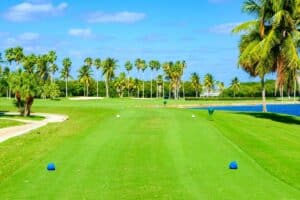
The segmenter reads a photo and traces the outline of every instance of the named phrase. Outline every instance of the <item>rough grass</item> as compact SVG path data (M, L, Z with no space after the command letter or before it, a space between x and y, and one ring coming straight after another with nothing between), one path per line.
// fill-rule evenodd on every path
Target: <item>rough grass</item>
M12 126L22 125L23 123L11 120L3 119L0 118L0 128L4 128Z
M0 144L0 189L1 199L300 199L299 187L300 177L297 167L299 167L300 153L299 137L300 131L299 124L289 123L290 119L278 120L270 115L260 116L221 112L217 111L211 119L205 111L170 108L164 108L161 100L154 101L132 100L107 100L78 102L62 100L60 101L35 101L33 109L37 112L50 112L68 114L70 119L63 123L50 124L29 134L14 138ZM10 102L0 99L0 110L15 111ZM228 170L228 163L234 159L239 163L239 170L234 171ZM58 170L54 172L46 172L46 165L50 162L55 162ZM191 118L192 114L196 114L196 119ZM121 118L116 118L116 114L120 114ZM282 119L281 115L274 117ZM177 103L172 101L173 106Z

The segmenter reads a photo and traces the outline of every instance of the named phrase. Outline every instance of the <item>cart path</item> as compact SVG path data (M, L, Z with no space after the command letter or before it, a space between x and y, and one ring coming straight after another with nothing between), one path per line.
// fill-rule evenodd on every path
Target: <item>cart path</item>
M0 130L0 143L9 139L13 137L19 136L30 132L31 131L39 128L48 124L49 123L55 123L62 122L68 119L67 115L54 114L40 113L34 113L34 115L41 116L45 117L45 119L40 121L34 120L13 119L9 118L0 118L3 119L7 119L21 122L25 123L24 125L14 126L1 129ZM4 113L7 115L15 115L19 113L8 112L10 113Z

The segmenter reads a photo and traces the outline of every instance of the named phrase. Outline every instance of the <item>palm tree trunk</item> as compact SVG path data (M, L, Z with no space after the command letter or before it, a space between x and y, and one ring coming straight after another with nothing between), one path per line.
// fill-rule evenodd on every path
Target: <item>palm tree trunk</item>
M265 88L265 84L264 75L261 79L262 94L262 102L263 108L262 112L267 112L266 99Z
M145 98L144 93L144 88L145 90L144 83L144 71L143 73L143 98Z
M169 99L171 99L171 89L172 91L171 86L171 82L169 80Z
M185 99L185 90L184 81L182 81L183 93L183 99Z
M129 74L129 70L128 72L128 76L127 83L128 97L130 96L129 87L129 83L130 79Z
M297 89L297 81L295 76L294 81L294 104L296 101L296 95L297 91L296 93Z
M152 91L153 93L152 89L153 81L153 76L152 78L153 74L152 76L153 71L151 69L151 94L150 95L152 100Z
M140 92L139 83L140 77L140 73L138 73L138 82L137 93L137 97L140 98Z
M68 95L68 78L66 78L65 83L65 93L67 94L65 94L67 99Z
M87 91L86 89L87 93L87 98L89 95L89 87L87 83L86 87Z
M162 85L162 89L163 91L162 90L163 96L163 100L165 97L165 86L164 88L165 84L164 77L163 75L163 79L162 82L163 80Z
M107 87L109 87L108 83L108 79L106 79L106 97L109 98L109 88Z
M99 76L97 71L96 74L97 72L97 97L99 97L99 84L98 86L99 83L99 79L98 81L99 77L98 79Z

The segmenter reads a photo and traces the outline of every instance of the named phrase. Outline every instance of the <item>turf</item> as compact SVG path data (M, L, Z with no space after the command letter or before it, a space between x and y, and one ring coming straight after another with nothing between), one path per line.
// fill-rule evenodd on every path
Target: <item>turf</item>
M0 128L4 128L12 126L22 125L23 123L11 120L3 119L0 118Z
M1 199L186 199L300 199L300 176L297 170L300 158L300 129L298 123L287 123L291 120L280 121L275 118L282 118L286 116L266 116L249 115L236 113L216 112L211 119L205 111L198 111L163 107L162 101L109 100L99 101L73 102L64 100L60 101L35 101L34 111L62 113L69 115L69 120L63 123L50 124L29 134L14 138L0 144L0 189ZM234 160L238 161L239 169L235 171L227 169L229 162ZM47 172L46 167L49 162L55 162L57 167L56 172ZM13 110L9 103L1 99L0 110ZM196 114L196 119L191 118L192 114ZM116 118L116 114L120 114L121 118ZM296 117L293 122L298 121Z

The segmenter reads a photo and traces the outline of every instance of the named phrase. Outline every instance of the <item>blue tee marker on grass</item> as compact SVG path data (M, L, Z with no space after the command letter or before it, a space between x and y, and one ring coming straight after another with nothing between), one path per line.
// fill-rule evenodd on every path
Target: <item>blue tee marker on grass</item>
M236 161L234 161L229 164L229 169L236 170L238 169L238 165Z
M47 170L50 171L55 171L56 167L55 169L55 164L53 163L49 163L47 166Z

